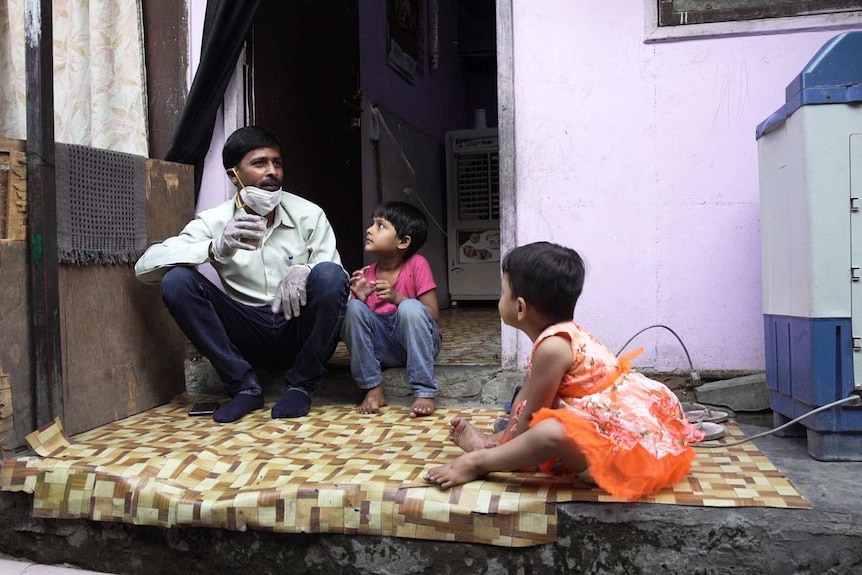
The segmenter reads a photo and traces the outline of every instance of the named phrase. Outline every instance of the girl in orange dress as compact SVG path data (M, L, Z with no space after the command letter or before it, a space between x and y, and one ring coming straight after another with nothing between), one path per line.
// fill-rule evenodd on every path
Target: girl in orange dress
M513 471L539 467L548 473L560 464L585 482L594 483L617 498L632 501L679 481L688 474L695 456L690 443L702 440L703 434L687 421L678 398L664 385L631 370L631 359L643 350L619 358L571 319L584 282L585 267L576 251L546 241L514 248L503 260L502 291L498 306L503 322L524 332L534 342L527 379L514 401L507 429L491 436L483 433L464 420L456 418L450 426L450 438L467 452L451 463L428 471L424 478L445 488L465 483L494 471Z

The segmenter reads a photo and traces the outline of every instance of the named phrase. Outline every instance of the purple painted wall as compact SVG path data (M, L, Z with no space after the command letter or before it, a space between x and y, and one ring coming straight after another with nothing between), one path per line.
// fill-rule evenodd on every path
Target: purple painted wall
M464 84L465 78L458 66L457 51L458 0L440 0L439 68L431 71L427 53L422 64L423 70L412 84L403 79L387 62L387 43L386 0L362 1L362 9L359 14L361 63L360 71L362 88L367 103L371 106L380 105L409 122L420 130L442 141L446 130L465 128L469 117Z
M840 31L806 32L645 44L643 5L589 0L547 0L540 11L523 2L513 2L515 138L516 145L517 244L549 239L579 249L589 265L584 293L575 318L615 351L640 329L660 322L680 334L698 370L760 370L765 368L761 303L760 227L756 126L785 102L784 89L824 43ZM627 349L643 345L646 349L636 365L663 371L689 369L681 346L666 330L654 329L639 336ZM521 339L503 354L517 354L522 367L530 344Z
M472 117L466 83L468 78L458 65L458 0L440 0L439 16L440 20L439 65L436 70L430 70L428 56L424 58L423 71L411 85L387 64L388 47L387 43L386 0L363 1L359 17L360 29L360 83L364 94L362 128L363 221L370 221L370 214L376 204L376 172L374 152L371 140L371 110L375 105L387 109L444 146L445 131L469 127Z

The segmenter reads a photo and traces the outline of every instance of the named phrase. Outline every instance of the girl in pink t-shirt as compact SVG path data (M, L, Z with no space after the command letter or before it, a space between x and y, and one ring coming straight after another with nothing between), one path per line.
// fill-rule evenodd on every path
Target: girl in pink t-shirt
M365 398L357 407L358 413L373 414L386 404L382 381L382 368L406 366L408 380L415 395L409 417L428 415L434 412L438 385L434 377L434 362L441 349L441 338L437 323L439 312L434 278L427 260L417 252L427 239L427 221L423 213L413 205L402 202L386 202L376 207L370 227L366 231L365 251L377 257L377 262L353 272L350 282L351 292L341 333L350 354L352 375L361 389L366 390Z

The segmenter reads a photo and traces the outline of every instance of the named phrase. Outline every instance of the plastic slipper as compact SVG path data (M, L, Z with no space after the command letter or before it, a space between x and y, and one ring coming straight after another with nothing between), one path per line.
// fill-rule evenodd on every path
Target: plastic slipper
M726 421L729 417L728 413L723 411L713 410L707 408L696 409L685 412L685 415L688 420L693 423L698 422L703 422L720 423Z
M715 423L699 421L700 422L692 422L695 428L703 432L705 437L700 441L710 441L722 438L725 434L725 430L724 426Z

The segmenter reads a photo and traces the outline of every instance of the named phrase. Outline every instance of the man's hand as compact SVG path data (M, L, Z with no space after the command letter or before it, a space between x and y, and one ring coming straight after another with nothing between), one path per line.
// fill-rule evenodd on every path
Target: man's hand
M296 265L289 268L287 273L279 284L276 291L276 295L271 305L272 314L278 313L279 309L283 310L284 317L289 320L300 315L301 307L307 303L306 287L307 279L311 269L308 265Z
M266 227L266 219L259 216L250 214L242 214L228 221L220 235L212 241L212 247L213 259L220 263L225 263L233 257L238 249L249 250L256 250L265 235Z

